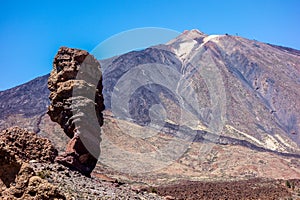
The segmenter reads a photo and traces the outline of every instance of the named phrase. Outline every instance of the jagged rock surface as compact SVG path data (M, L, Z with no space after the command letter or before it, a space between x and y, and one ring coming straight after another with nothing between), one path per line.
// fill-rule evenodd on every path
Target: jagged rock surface
M48 109L48 114L53 122L57 122L63 129L67 136L71 139L67 146L65 154L57 157L57 161L76 169L86 175L89 175L95 166L100 152L100 127L103 123L103 118L101 112L104 108L102 92L102 74L100 70L100 65L98 61L86 51L64 47L59 49L53 63L53 69L48 80L48 87L50 91L50 95L49 97L51 104Z
M111 182L105 182L95 178L89 178L79 173L57 163L52 163L56 154L52 145L48 139L41 138L32 133L17 127L1 131L0 136L0 200L11 200L20 199L25 200L48 199L62 200L85 199L99 199L164 199L156 194L150 194L146 192L138 192L132 191L129 185L117 181Z
M0 186L0 199L47 199L65 199L65 196L60 192L57 187L51 184L47 181L35 175L33 168L26 161L45 162L53 161L58 152L53 147L48 139L40 138L36 136L36 134L28 132L25 130L15 127L2 131L0 135Z
M45 138L38 137L35 133L16 127L12 127L2 131L0 134L0 146L4 146L14 153L18 155L18 157L27 162L31 160L42 162L53 162L58 153L49 140Z

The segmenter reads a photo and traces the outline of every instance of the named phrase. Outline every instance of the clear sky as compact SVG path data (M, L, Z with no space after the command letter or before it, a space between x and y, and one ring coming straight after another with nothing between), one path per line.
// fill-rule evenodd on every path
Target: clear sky
M222 34L227 33L261 41L300 49L300 0L294 0L186 0L121 0L117 1L111 0L86 1L66 0L36 1L28 0L24 1L2 0L0 8L0 42L1 46L0 59L1 74L0 79L0 91L20 84L50 72L52 68L53 57L60 46L65 46L83 49L90 51L101 42L113 35L133 28L152 27L161 27L175 30L180 32L191 29L198 29L207 34Z

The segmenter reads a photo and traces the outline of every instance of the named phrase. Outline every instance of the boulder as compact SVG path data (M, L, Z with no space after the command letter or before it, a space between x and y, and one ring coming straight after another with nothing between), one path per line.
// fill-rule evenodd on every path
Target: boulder
M40 162L54 162L55 158L58 154L57 150L54 147L48 139L39 137L34 133L18 127L11 127L0 132L0 146L4 146L11 152L12 152L25 162L30 162L28 161L34 160Z
M58 187L39 177L35 173L33 169L28 162L53 162L57 152L48 139L38 137L35 133L28 132L28 131L17 127L13 127L2 131L0 135L0 199L6 200L13 199L23 199L27 200L42 199L66 199L66 197L60 192Z

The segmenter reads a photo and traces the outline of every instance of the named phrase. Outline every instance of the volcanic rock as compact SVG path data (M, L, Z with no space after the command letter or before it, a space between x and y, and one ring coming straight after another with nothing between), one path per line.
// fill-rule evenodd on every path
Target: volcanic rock
M2 131L0 134L0 146L5 147L11 152L17 155L21 159L26 162L33 160L41 162L53 162L58 153L57 151L48 139L39 137L34 133L17 127L13 127Z
M10 169L7 171L1 170L0 189L0 199L25 199L29 200L38 199L66 199L64 195L60 192L58 187L52 184L38 176L36 176L33 170L30 165L24 162L18 161L16 166L15 162L5 164L4 167ZM15 156L10 155L9 159L15 159ZM7 179L2 179L5 172ZM4 152L1 148L1 154ZM5 184L10 183L9 186ZM13 176L8 176L8 174L11 175Z
M0 135L0 199L56 199L65 199L64 195L59 192L58 188L47 181L35 175L33 168L27 163L28 161L43 162L52 162L57 154L57 152L51 144L49 140L47 139L37 137L36 134L27 131L16 127L2 131Z
M48 80L48 86L50 93L49 97L51 104L48 109L48 114L53 122L57 122L63 129L66 135L71 139L67 146L65 154L58 156L57 161L61 163L77 170L86 175L89 175L95 166L100 153L100 144L101 140L100 136L101 132L100 127L103 123L103 117L101 112L104 108L102 92L102 75L99 62L91 55L87 51L63 47L59 49L53 63L53 69Z
M153 199L163 199L155 194L142 193L138 194L133 191L126 184L115 186L116 182L109 182L102 179L86 177L76 171L69 170L68 168L52 161L55 156L51 156L53 148L49 140L38 137L33 133L27 131L17 127L1 131L0 136L0 199L5 200L20 199L24 200L47 199L63 200L80 199ZM24 153L21 152L23 148Z

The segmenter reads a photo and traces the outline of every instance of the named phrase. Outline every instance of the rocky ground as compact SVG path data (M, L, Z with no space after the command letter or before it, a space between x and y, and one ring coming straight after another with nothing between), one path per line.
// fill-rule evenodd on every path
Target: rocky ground
M82 200L91 199L91 200L98 199L147 199L151 200L158 199L162 199L164 198L159 196L155 193L149 193L145 191L138 192L132 190L130 185L118 182L119 181L104 181L96 177L91 178L84 176L78 172L70 170L64 166L56 163L50 164L33 163L31 165L36 173L45 180L54 185L58 186L59 190L65 197L65 199L78 199Z
M92 174L92 177L87 177L76 171L73 171L66 167L53 161L57 152L48 139L41 138L35 134L19 128L15 127L4 130L0 134L0 199L60 199L64 200L73 199L151 199L210 199L300 199L300 180L295 179L291 180L248 179L250 180L218 181L178 181L171 183L150 186L142 183L134 183L121 181L117 179L111 178L103 174Z
M91 178L84 176L78 172L73 171L62 165L53 162L57 152L53 147L51 143L48 139L40 138L35 134L19 128L15 127L2 131L0 134L0 199L6 200L17 199L42 199L60 199L64 200L73 199L145 199L162 199L164 198L152 193L133 191L129 185L120 183L117 181L104 181L98 178Z
M299 185L296 186L292 180L288 181L278 180L251 179L249 180L231 181L223 182L225 181L215 182L200 182L186 181L170 185L155 187L148 188L147 191L151 192L155 192L160 195L174 197L173 199L184 200L212 199L258 199L264 200L273 199L300 199L300 194Z

